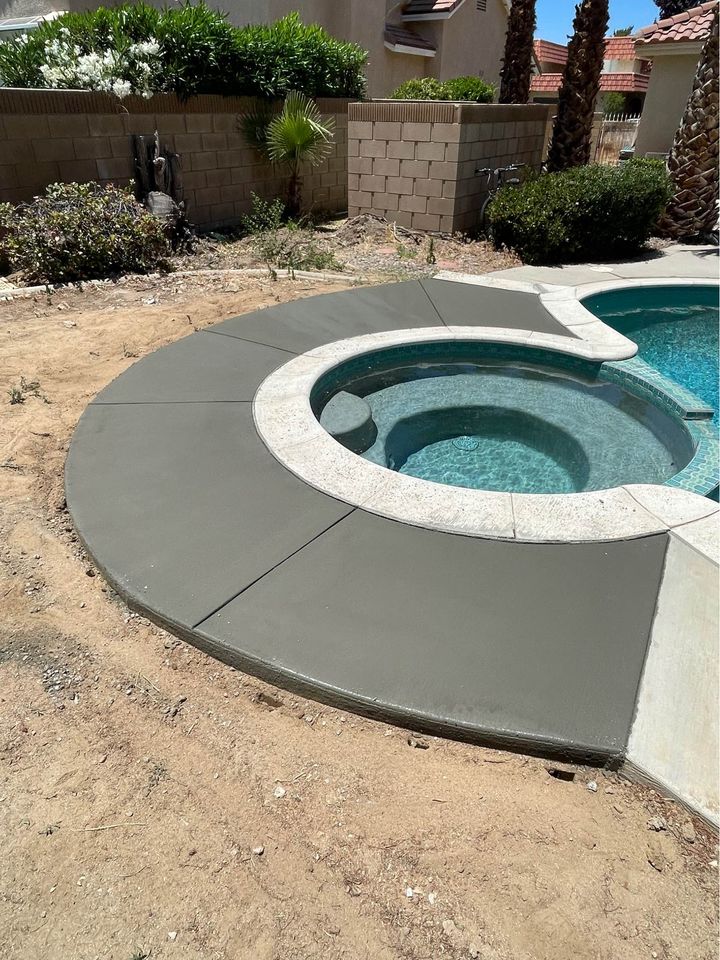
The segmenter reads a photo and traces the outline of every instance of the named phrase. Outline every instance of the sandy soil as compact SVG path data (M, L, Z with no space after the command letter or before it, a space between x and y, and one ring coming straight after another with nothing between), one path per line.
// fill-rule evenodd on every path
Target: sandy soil
M495 250L491 243L483 239L473 239L459 234L432 237L422 232L407 230L373 215L361 215L350 219L339 218L318 224L302 234L319 251L332 255L336 265L330 268L364 278L381 277L387 280L432 275L440 270L475 273L512 268L522 262L508 250ZM184 268L230 268L263 266L256 239L252 236L240 237L229 233L205 235L198 240L191 255L177 257L175 263ZM298 236L296 232L289 235L291 239Z
M475 958L486 960L706 960L717 955L717 849L714 837L676 805L602 771L578 770L573 781L556 780L539 760L424 737L306 702L224 667L131 613L115 598L79 548L62 496L62 467L72 432L86 402L138 357L199 327L254 307L333 289L330 285L245 279L209 283L169 277L0 304L0 832L0 957L51 960L198 958L205 960L423 960ZM9 392L22 378L40 383L21 403L10 404Z

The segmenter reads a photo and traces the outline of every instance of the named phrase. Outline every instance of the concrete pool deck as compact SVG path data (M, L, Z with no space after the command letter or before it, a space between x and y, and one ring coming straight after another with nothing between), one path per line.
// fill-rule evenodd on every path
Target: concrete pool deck
M460 326L521 330L574 343L580 336L557 321L533 292L434 279L368 287L298 301L233 318L172 344L137 362L90 403L75 432L66 467L67 500L79 534L104 575L131 606L213 655L251 673L314 698L417 729L542 754L617 765L626 757L666 565L675 541L668 524L631 539L564 544L507 542L416 527L379 516L314 489L294 476L271 455L255 429L251 404L262 381L294 356L335 341L392 330ZM706 524L695 540L713 539L710 516L684 525L682 546L693 551L691 527Z

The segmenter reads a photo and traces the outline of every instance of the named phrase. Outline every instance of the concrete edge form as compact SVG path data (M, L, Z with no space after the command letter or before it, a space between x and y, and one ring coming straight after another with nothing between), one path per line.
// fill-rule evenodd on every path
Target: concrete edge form
M671 530L649 646L627 749L627 760L633 769L640 771L717 827L719 822L720 769L718 765L720 745L718 636L720 632L718 594L718 561L704 547L718 543L718 516L709 516L692 524L698 537L695 546Z

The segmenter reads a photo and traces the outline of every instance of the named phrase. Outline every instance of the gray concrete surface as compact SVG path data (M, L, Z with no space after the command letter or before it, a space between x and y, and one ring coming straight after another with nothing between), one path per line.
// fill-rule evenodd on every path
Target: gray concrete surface
M250 401L260 381L291 354L333 339L391 328L438 325L438 309L447 324L480 322L460 314L469 304L436 281L413 281L302 300L229 320L142 359L101 393L83 414L73 439L66 467L66 496L78 533L105 576L131 606L223 660L314 697L418 729L536 752L595 760L621 757L626 743L651 624L667 539L664 535L614 543L547 545L494 542L415 528L366 513L312 490L277 463L254 431ZM515 294L505 293L507 308L485 288L474 287L470 306L484 319L502 313L502 326L511 326Z

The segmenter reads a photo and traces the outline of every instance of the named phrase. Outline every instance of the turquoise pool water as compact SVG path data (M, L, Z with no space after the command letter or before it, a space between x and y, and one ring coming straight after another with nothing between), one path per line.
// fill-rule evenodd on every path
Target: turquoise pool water
M717 422L719 383L719 332L718 287L709 286L636 287L603 293L583 300L583 305L611 327L637 343L639 357L671 379L684 386L715 410Z
M483 344L422 344L421 356L413 355L418 348L392 348L337 367L316 386L311 403L319 418L326 403L341 391L365 399L377 429L372 445L360 452L366 459L398 472L440 483L477 489L526 493L567 493L608 488L626 483L662 483L683 468L693 455L693 444L683 425L658 407L601 378L597 365L575 361L573 371L526 361L483 356Z

